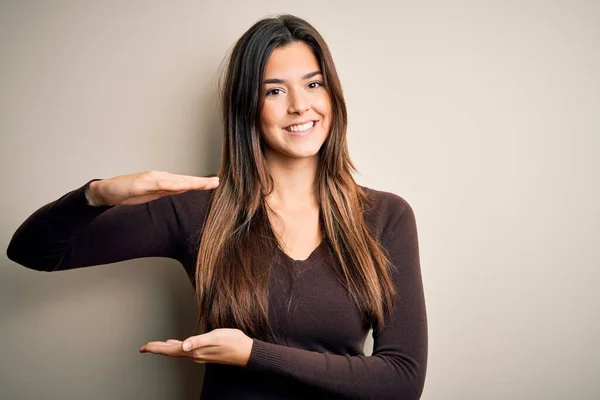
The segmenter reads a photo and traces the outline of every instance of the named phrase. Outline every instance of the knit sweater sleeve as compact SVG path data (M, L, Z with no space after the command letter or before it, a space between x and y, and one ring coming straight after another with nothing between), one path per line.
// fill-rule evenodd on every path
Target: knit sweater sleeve
M381 331L374 333L374 346L372 356L351 356L322 353L254 340L250 359L247 367L258 371L279 374L300 383L325 392L327 398L370 399L420 399L424 384L427 358L427 329L426 312L420 266L416 224L412 208L400 197L402 204L399 214L382 235L382 241L395 268L392 274L398 292L396 312Z
M40 208L22 223L13 236L7 249L8 258L28 268L40 271L57 271L111 263L130 259L155 256L179 259L181 252L181 243L177 218L172 196L163 197L147 203L135 205L101 206L97 207L89 205L85 196L85 192L90 183L98 179L93 179L81 187Z

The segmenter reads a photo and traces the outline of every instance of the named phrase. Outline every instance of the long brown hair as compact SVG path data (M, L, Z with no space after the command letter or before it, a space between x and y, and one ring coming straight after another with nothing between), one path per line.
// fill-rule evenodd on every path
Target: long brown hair
M273 335L268 322L268 289L271 267L277 260L277 249L281 247L269 221L265 196L273 190L273 183L264 156L264 143L259 131L262 81L267 60L274 49L300 40L309 45L319 62L324 78L324 85L331 99L333 119L330 134L319 151L320 160L317 175L317 195L319 200L321 229L333 259L331 268L363 314L365 320L376 329L381 329L386 313L392 312L395 289L389 274L390 263L380 245L367 228L363 214L369 198L351 176L356 170L349 156L346 139L347 113L340 82L328 47L319 33L306 21L289 14L258 21L237 41L230 54L221 85L223 130L222 163L219 173L220 183L213 193L199 249L195 279L199 310L198 328L203 332L217 328L230 327L241 329L249 336L266 340Z

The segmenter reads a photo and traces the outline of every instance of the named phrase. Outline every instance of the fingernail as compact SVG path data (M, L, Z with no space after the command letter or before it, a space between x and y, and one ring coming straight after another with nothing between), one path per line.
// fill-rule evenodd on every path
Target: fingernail
M183 345L183 349L186 351L189 351L191 348L191 344L189 342L185 342Z

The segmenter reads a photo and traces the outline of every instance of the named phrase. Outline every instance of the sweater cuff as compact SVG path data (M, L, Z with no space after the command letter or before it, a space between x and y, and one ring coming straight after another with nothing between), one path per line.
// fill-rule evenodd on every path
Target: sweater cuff
M100 215L115 206L107 206L103 205L97 206L93 206L88 203L85 192L90 183L98 179L93 179L82 186L65 194L54 202L46 205L55 210L52 218L64 218L65 216L69 219L73 219L73 216L77 216L77 222L73 221L73 225L78 226L90 222ZM61 224L66 223L61 220Z
M96 181L100 181L102 179L92 179L82 186L66 194L56 201L61 204L68 204L70 208L76 209L82 213L92 215L99 214L115 206L101 205L91 205L88 201L86 195L86 191L92 182Z
M78 197L83 199L84 203L88 206L105 210L113 207L114 206L110 206L101 204L95 205L97 204L91 204L88 200L86 194L92 182L99 181L103 180L101 179L96 178L89 181L84 185L76 190Z
M265 342L257 339L253 339L253 344L250 357L247 366L250 369L260 371L267 371L280 370L283 364L285 358L280 346L275 344Z

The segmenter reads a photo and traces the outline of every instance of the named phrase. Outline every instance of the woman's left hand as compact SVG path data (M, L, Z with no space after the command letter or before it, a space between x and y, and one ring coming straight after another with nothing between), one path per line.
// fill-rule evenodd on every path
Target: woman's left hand
M215 363L232 365L246 367L252 350L253 340L238 329L220 328L222 329L216 329L201 335L193 336L182 341L170 339L165 342L156 341L148 343L140 348L141 354L146 352L174 357L186 357L197 363Z

